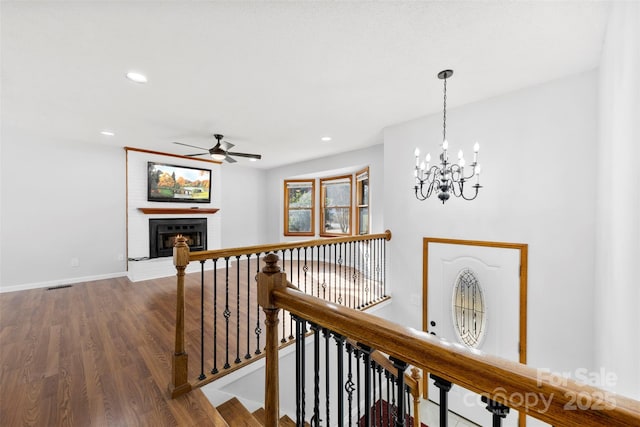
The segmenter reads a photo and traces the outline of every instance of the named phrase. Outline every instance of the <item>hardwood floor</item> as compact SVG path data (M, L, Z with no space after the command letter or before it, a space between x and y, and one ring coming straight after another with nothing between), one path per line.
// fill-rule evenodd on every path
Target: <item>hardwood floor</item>
M171 352L173 348L175 308L175 278L132 283L126 277L74 285L70 287L51 290L41 289L0 294L0 426L177 426L220 425L219 415L200 391L196 390L175 400L169 400L167 390L171 368Z
M175 328L176 278L172 277L133 283L125 277L78 284L53 290L39 289L0 294L0 426L170 426L217 425L221 422L218 414L198 388L179 399L169 400L167 391L171 370L171 356L174 348ZM218 376L233 370L258 357L255 353L264 347L264 331L256 338L255 330L258 326L263 329L264 314L258 311L254 281L257 264L231 263L228 273L223 269L216 271L217 287L214 298L213 272L205 272L205 319L204 372L208 381L212 379L211 368L218 367ZM301 289L320 296L325 292L328 299L360 304L362 292L356 292L351 284L355 277L352 270L340 266L344 280L329 272L337 266L328 266L326 275L317 273L324 264L311 264L311 271L307 276L297 264L285 263L284 268L292 278L298 278ZM200 372L200 272L185 276L185 339L189 362L189 380L196 385ZM286 317L280 324L280 337L289 338L292 322ZM229 317L223 316L228 303ZM321 286L326 279L328 287Z

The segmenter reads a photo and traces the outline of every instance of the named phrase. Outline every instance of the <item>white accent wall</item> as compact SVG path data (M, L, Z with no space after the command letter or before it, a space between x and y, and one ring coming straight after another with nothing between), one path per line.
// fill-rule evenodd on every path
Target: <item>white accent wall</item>
M413 153L416 147L437 157L442 137L442 113L387 128L384 135L385 181L385 227L393 231L393 238L388 244L388 279L393 297L396 321L417 328L422 328L422 237L434 237L524 243L529 245L528 355L530 365L562 371L583 367L591 369L593 365L594 320L595 204L594 196L597 135L597 72L591 71L449 110L447 116L447 136L451 152L455 154L461 148L470 156L475 140L480 143L479 161L483 169L481 180L482 189L477 199L469 202L454 197L443 205L436 197L420 202L413 194L415 157ZM455 97L455 78L448 87L450 100Z

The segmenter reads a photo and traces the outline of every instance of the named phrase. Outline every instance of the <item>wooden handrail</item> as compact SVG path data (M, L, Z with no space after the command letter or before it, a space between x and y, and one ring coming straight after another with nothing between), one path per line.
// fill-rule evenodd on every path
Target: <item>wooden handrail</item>
M218 259L249 254L258 254L305 247L314 247L337 243L343 243L350 242L374 240L383 238L387 241L391 239L391 231L387 230L383 233L333 238L327 238L290 242L250 246L234 248L212 250L191 252L189 255L189 261L198 261L212 259Z
M640 425L640 402L629 398L553 374L546 373L542 375L534 368L467 348L461 345L447 342L421 331L394 323L372 315L319 299L283 285L273 287L268 298L270 306L283 309L342 335L426 370L453 383L553 425L578 426L590 425L621 426ZM579 410L569 410L574 407Z

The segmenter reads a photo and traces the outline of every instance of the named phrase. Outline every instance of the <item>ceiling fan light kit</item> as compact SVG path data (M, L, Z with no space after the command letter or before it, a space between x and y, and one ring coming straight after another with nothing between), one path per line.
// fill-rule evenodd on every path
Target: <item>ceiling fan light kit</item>
M206 150L206 152L193 154L187 154L188 157L193 157L205 155L209 155L213 160L220 161L225 161L229 163L234 163L238 161L232 157L244 157L254 161L261 159L261 154L253 154L228 151L235 145L221 139L225 136L221 134L214 134L214 137L217 141L216 145L209 149L192 145L179 142L173 142L175 144Z
M457 197L461 197L466 200L472 200L477 197L479 189L483 187L479 183L481 168L478 162L479 142L474 143L473 162L465 169L466 162L462 150L458 151L458 163L450 163L448 152L449 144L446 138L446 123L447 79L453 75L453 70L448 69L438 73L438 78L444 80L443 127L443 141L441 145L442 150L439 156L440 163L431 167L431 156L429 152L423 161L420 160L420 151L417 147L414 152L415 158L415 167L414 171L415 183L414 190L417 200L424 201L436 192L443 204L449 199L451 194ZM476 176L476 184L471 186L472 192L465 195L465 182Z

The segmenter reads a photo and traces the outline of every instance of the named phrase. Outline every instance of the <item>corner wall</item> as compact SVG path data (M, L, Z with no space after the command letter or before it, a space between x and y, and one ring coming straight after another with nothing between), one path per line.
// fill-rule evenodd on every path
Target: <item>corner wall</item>
M640 258L640 180L638 176L638 163L640 155L640 4L636 2L615 2L608 23L600 69L600 125L597 168L598 184L598 217L597 250L595 324L596 328L595 341L597 365L616 375L618 380L608 381L601 386L640 400L640 296L637 271Z

